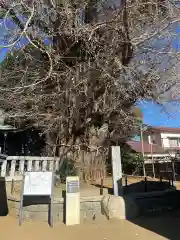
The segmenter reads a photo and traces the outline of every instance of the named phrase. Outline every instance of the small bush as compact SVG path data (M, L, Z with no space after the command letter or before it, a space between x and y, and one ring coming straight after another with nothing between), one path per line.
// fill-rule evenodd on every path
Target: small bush
M65 183L66 181L66 177L69 176L75 176L76 174L76 170L74 166L74 163L72 159L64 159L64 161L60 169L56 171L56 175L59 176L61 183Z

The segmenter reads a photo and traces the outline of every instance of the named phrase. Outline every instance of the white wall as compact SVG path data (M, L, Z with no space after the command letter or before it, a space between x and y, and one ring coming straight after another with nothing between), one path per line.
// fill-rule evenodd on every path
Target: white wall
M167 138L180 138L180 133L176 134L177 133L161 133L162 145L164 147L170 147L169 144L169 139ZM180 144L179 142L179 146L180 148Z

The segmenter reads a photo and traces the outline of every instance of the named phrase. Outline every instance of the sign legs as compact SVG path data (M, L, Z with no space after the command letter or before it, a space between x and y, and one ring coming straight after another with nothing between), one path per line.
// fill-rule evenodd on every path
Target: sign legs
M23 199L24 187L24 177L23 175L22 185L21 196L20 200L19 215L19 226L21 226L22 222L22 217L23 205L23 201L24 197Z
M22 222L22 218L23 204L23 197L22 195L20 201L19 214L19 226L21 226Z
M49 220L49 223L50 227L53 227L53 218L52 207L53 205L52 200L52 196L50 197L49 208L49 218L48 216Z

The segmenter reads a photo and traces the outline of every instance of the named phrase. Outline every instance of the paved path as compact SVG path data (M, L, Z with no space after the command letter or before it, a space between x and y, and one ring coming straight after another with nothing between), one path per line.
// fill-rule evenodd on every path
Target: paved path
M70 226L68 227L62 224L56 225L51 229L46 223L38 222L23 222L23 224L20 228L17 223L17 220L9 216L7 217L0 217L0 233L1 237L0 239L5 240L5 239L10 240L133 240L154 240L154 239L158 240L167 239L167 238L162 237L157 234L147 230L127 221L106 221L99 223L96 222L92 223L88 223L76 226Z

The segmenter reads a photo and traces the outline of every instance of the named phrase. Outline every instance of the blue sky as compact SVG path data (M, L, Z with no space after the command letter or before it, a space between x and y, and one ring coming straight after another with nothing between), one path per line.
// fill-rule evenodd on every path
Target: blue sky
M141 109L143 113L144 119L144 123L153 126L160 126L167 127L165 126L172 127L180 127L180 103L171 103L173 102L166 103L162 106L158 105L155 103L151 101L147 102L148 101L141 101L138 105Z
M137 104L140 108L142 110L144 119L143 119L145 124L153 126L174 127L180 127L180 102L167 102L163 104L163 106L159 105L154 102L150 101L142 101ZM157 39L153 39L153 43L149 44L152 45L154 50L154 47L158 50L160 51L168 49L173 51L174 52L180 52L180 22L171 25L169 29L169 33L172 33L172 35L167 34L167 36L158 36L158 38ZM162 69L170 67L170 65L168 66L169 62L168 64L169 59L168 56L166 56L162 55L162 59L159 68Z
M152 102L142 101L137 104L141 109L143 113L144 119L144 123L149 125L156 126L180 127L180 104L165 103L164 108ZM0 64L6 57L8 52L12 51L12 49L10 49L2 47L2 46L7 44L8 43L10 38L12 42L13 40L13 35L12 31L16 28L17 28L13 22L9 19L5 24L3 20L0 20ZM171 40L171 46L174 51L180 51L180 23L177 24L172 26L170 31L178 35L172 37ZM155 44L156 48L160 47L161 49L164 48L163 42L166 46L166 39L162 37L158 37L158 39L154 39ZM22 46L27 45L28 42L26 38L23 37L15 46L15 49L19 48ZM40 33L41 37L43 37L45 44L50 41L45 37L43 35L45 34ZM8 39L7 37L8 34Z
M21 38L13 48L6 48L2 46L4 46L13 43L16 39L17 38L13 37L17 35L12 33L15 29L16 31L19 29L11 19L12 18L10 18L5 21L1 19L0 20L0 64L6 57L8 52L12 51L14 49L18 49L28 44L28 40L24 37ZM42 39L43 40L45 45L49 44L50 42L46 35L45 34L39 31L39 35ZM19 19L23 21L23 20L20 16Z

